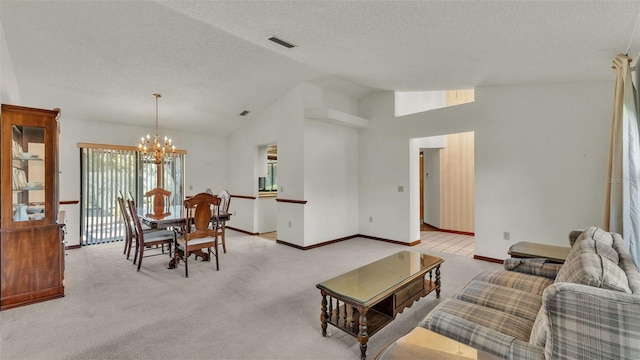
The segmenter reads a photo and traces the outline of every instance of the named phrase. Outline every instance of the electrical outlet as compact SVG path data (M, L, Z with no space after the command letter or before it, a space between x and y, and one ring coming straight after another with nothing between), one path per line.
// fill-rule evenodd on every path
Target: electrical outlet
M291 228L292 226L292 222L290 221L288 221L288 227Z
M193 190L193 185L189 185L189 190Z
M234 210L233 215L236 216L236 211L235 212Z
M509 241L510 239L510 232L503 232L503 238L505 241Z
M373 221L373 219L370 215L369 220L369 222L372 223Z
M399 185L397 188L398 190L398 192L403 192L404 190L404 186Z

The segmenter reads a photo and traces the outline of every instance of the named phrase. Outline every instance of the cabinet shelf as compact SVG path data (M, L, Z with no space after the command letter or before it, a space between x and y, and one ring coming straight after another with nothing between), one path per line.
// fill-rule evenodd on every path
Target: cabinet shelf
M14 192L34 191L42 191L46 189L44 187L40 187L38 188L29 188L17 189L11 190Z
M44 161L44 159L38 157L36 158L14 158L16 157L12 158L15 161Z

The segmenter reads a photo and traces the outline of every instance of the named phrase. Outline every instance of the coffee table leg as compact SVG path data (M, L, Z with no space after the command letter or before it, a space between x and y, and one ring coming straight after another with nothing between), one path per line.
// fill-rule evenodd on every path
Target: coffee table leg
M436 297L439 298L440 298L441 285L440 274L440 266L439 264L436 268L436 277L435 281L436 291Z
M357 307L360 314L359 321L359 331L357 339L360 343L361 356L361 360L366 360L367 341L368 343L367 322L366 313L368 310L368 308Z
M321 303L321 313L320 318L321 322L322 334L323 337L326 337L327 321L328 317L327 308L327 304L326 293L323 291L321 291L322 298Z

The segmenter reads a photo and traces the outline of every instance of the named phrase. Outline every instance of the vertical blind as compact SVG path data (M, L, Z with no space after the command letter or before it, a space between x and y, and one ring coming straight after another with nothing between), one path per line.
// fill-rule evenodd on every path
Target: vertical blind
M132 197L138 204L142 204L144 193L156 187L157 180L156 176L158 166L152 162L142 159L139 155L138 151L122 147L112 147L105 145L103 149L93 146L85 147L81 147L81 221L82 245L88 245L105 243L123 240L125 234L123 218L117 203L117 196ZM164 161L163 187L172 193L171 203L179 206L184 198L184 153L178 153Z

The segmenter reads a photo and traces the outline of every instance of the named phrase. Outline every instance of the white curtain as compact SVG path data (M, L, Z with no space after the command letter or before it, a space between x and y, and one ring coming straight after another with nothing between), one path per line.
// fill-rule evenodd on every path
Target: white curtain
M614 94L613 117L610 136L609 153L607 168L607 179L605 187L605 200L603 212L603 227L612 232L621 233L634 259L636 266L640 267L640 139L635 90L631 79L630 58L624 55L618 55L613 61L613 68L616 74L616 80Z

